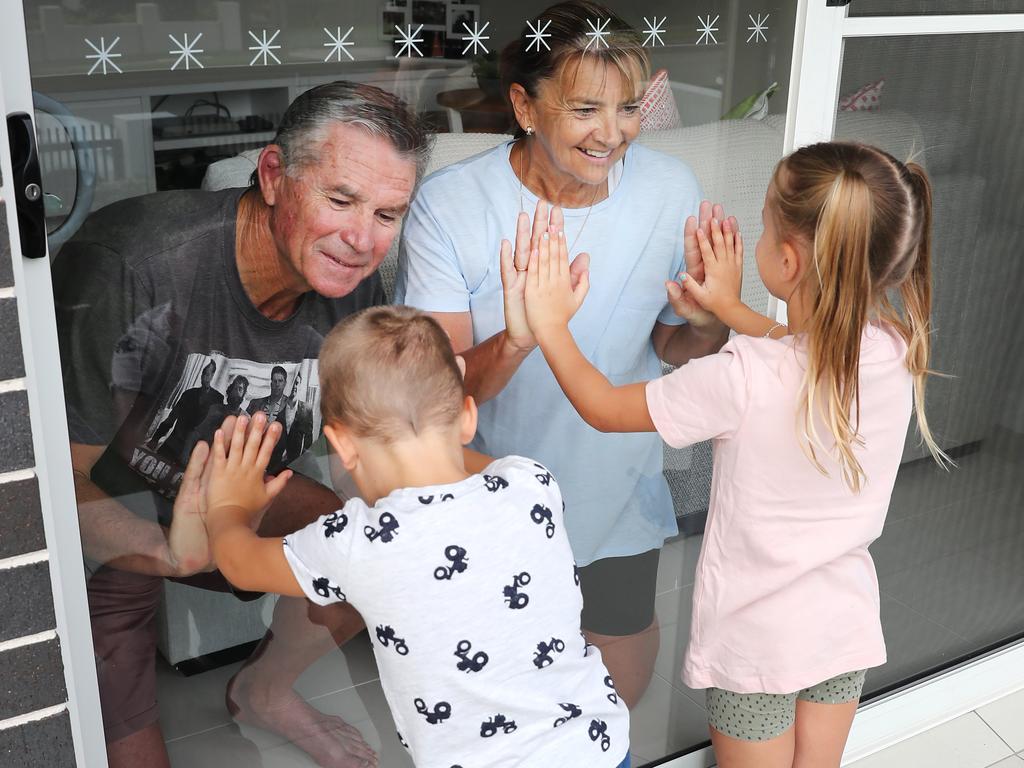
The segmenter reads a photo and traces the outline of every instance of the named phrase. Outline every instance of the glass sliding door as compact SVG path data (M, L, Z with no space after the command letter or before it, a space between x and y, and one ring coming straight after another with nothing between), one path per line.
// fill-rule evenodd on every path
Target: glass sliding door
M1024 282L1018 253L1024 241L1017 200L1021 192L1019 132L1018 71L1024 60L1024 7L1017 3L854 2L846 10L809 7L795 134L798 144L831 138L874 144L903 160L913 159L925 166L934 187L932 365L927 404L931 426L941 445L957 462L948 473L934 466L911 429L883 535L871 548L878 572L889 663L868 673L864 699L870 703L861 733L855 725L851 746L855 757L869 752L899 733L880 724L886 710L908 730L928 727L926 718L953 715L964 704L1008 691L990 681L973 688L988 665L1013 681L1024 676L1017 660L1024 627L1019 598L1024 580L1019 554L1024 538L1019 512L1024 496L1020 472L1024 432L1019 405L1022 376L1017 360L1022 341L1015 293ZM828 96L821 104L803 96L812 92ZM966 681L959 695L953 693L957 679ZM834 62L822 70L813 61Z
M293 691L260 715L238 709L242 665L258 666L284 610L274 597L232 593L217 577L164 574L143 542L169 527L183 466L211 413L250 412L282 397L309 415L308 438L287 455L294 467L330 493L353 493L352 482L333 473L320 429L315 358L272 346L235 353L219 338L144 382L138 365L155 345L178 345L174 323L193 309L173 302L135 312L146 297L108 244L132 242L140 260L155 258L191 226L172 195L202 189L221 202L242 195L261 149L270 142L289 103L312 87L340 79L380 87L411 105L439 135L429 171L507 141L514 119L498 85L497 54L509 43L545 45L542 30L531 33L526 25L550 3L444 0L168 2L23 0L24 25L5 54L27 60L42 176L75 478L66 477L66 491L75 490L81 527L106 737L91 731L89 739L110 742L110 762L124 761L116 744L146 728L158 741L145 746L152 761L165 751L172 766L314 765L313 753L328 762L363 739L387 767L411 765L384 698L372 649L379 641L374 627L339 646L321 621L299 630L297 643L322 646L297 673ZM645 96L639 142L691 167L705 195L738 217L749 244L761 235L760 210L769 175L783 151L798 4L789 2L733 0L650 0L638 4L609 0L608 7L638 30L655 75ZM682 685L680 674L710 481L710 446L664 452L664 481L676 518L651 585L661 635L646 661L653 674L632 713L630 740L634 766L701 749L707 737L703 695ZM772 309L751 259L744 284L745 299L763 312ZM191 283L193 267L180 265L166 283L189 282L189 303L210 287ZM380 266L384 291L393 291L396 246ZM137 439L127 451L119 442L129 421ZM115 334L103 326L102 318L125 323ZM113 212L154 211L166 220ZM101 531L108 512L124 522ZM352 727L332 734L338 716Z
M1024 613L1019 598L1024 585L1024 567L1018 555L1024 542L1024 520L1019 513L1024 497L1024 484L1019 471L1024 449L1024 425L1020 403L1024 374L1019 362L1022 342L1020 308L1014 296L1024 280L1019 252L1024 243L1018 200L1024 189L1019 169L1024 166L1017 125L1024 114L1013 95L1019 90L1015 73L1024 63L1024 32L852 38L845 41L840 91L846 93L874 85L878 100L869 111L837 111L835 137L875 143L898 157L917 157L928 170L934 187L934 370L928 402L930 421L944 449L956 457L957 467L948 472L937 469L910 439L884 533L873 549L883 596L882 608L889 639L890 663L869 675L868 695L1024 636Z

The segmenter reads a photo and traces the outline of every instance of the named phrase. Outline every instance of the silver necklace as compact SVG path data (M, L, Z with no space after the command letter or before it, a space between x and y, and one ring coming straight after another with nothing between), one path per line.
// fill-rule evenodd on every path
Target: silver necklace
M571 257L587 223L592 209L596 202L600 189L600 185L596 186L594 195L588 208L582 224L568 250ZM520 212L525 212L523 193L523 179L525 175L524 167L526 150L525 144L522 150L522 155L520 163L519 183Z

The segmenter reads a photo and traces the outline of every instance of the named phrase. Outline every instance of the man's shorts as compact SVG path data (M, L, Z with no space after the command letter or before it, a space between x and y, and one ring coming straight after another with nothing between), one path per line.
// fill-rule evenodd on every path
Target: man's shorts
M706 702L709 724L720 733L733 738L748 741L766 741L780 736L794 724L797 700L827 704L843 704L858 700L862 694L865 678L865 670L844 674L797 692L786 694L769 694L763 693L741 694L710 687L706 692Z
M156 615L163 589L163 577L128 572L101 566L88 581L87 589L104 729L107 743L118 741L156 722L159 717L156 692L156 658L157 638ZM219 571L176 580L214 591L233 591ZM254 593L239 593L240 599L250 599Z
M637 555L605 558L579 568L580 584L584 603L581 618L582 628L595 633L612 636L625 636L637 634L648 628L653 622L658 567L660 550L655 549Z

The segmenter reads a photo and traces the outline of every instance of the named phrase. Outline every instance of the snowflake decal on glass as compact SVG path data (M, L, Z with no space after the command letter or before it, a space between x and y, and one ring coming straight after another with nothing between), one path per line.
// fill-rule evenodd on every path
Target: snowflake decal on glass
M552 50L544 38L551 37L551 33L545 31L551 25L551 21L538 20L536 27L532 21L526 21L530 31L527 38L532 40L525 50L528 52L536 45L538 53L542 44L548 51Z
M109 45L106 45L104 36L100 38L100 42L98 47L88 39L83 39L96 53L86 55L86 59L96 59L95 63L91 67L87 74L91 76L98 67L102 67L102 75L108 75L107 70L108 66L117 72L122 74L122 71L112 59L122 57L122 53L112 53L114 48L118 43L121 37L117 36Z
M324 60L326 64L333 56L337 56L337 61L341 62L342 52L346 55L350 61L355 61L354 56L346 49L355 43L348 40L354 28L351 25L342 37L341 27L337 27L336 33L332 33L327 27L323 28L329 39L329 42L322 43L324 47L329 47L330 51Z
M178 49L169 51L170 54L179 54L178 58L171 67L171 70L175 70L184 60L186 70L190 69L190 62L194 62L200 69L205 67L194 54L205 52L204 49L199 49L195 47L203 35L201 31L190 43L188 33L184 33L184 42L180 42L172 35L168 34L168 36L174 44L178 46Z
M591 31L585 32L586 36L590 38L584 50L588 50L593 44L596 48L600 48L603 44L605 48L609 47L607 40L605 39L610 33L606 31L611 19L604 19L603 24L599 18L597 25L592 21L587 18L587 23Z
M268 66L268 58L272 58L278 64L282 63L272 51L282 48L280 44L276 45L273 44L280 32L280 29L276 30L273 35L267 38L267 30L262 30L262 39L257 37L250 29L247 34L252 38L256 45L247 47L251 51L258 51L248 65L253 67L257 61L262 57L262 66Z
M719 44L714 34L718 29L717 24L721 15L716 15L712 21L710 13L706 19L698 16L699 25L697 29L701 34L696 44L700 45Z
M466 47L461 51L463 56L472 49L473 55L477 54L478 48L482 50L485 54L489 52L483 41L491 38L483 34L491 22L484 23L483 27L479 27L478 21L473 23L472 31L464 21L463 26L468 36L462 36L462 40L467 43Z
M403 54L407 54L408 58L412 58L412 51L415 50L417 55L421 57L423 56L422 52L416 44L425 41L419 35L422 30L424 25L420 24L415 31L412 31L412 27L410 23L405 31L396 25L395 28L399 34L398 42L401 44L395 58L400 58Z
M746 42L768 42L765 33L768 30L767 23L770 14L763 15L759 13L756 18L751 14L747 14L753 26L748 26L746 30L751 31L751 35L747 38Z
M666 31L664 27L668 17L664 17L659 21L656 15L652 20L644 16L644 22L648 25L644 31L646 35L643 45L645 47L654 47L658 45L664 46L665 44L661 36Z

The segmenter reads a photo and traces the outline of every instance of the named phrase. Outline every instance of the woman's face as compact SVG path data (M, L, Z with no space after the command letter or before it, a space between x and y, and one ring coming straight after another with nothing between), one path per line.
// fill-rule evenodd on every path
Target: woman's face
M585 184L593 185L605 182L611 168L624 154L628 144L638 135L640 127L639 99L615 66L588 56L569 59L562 77L555 77L540 83L537 97L529 102L537 140L555 171Z

